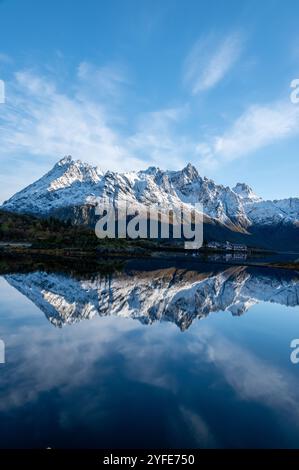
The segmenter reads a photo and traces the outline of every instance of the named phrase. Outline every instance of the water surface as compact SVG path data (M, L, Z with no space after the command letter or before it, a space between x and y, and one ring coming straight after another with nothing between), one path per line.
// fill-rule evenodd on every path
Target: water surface
M12 271L0 278L0 336L6 345L6 363L0 365L0 447L74 448L153 447L185 448L196 447L299 447L299 366L290 361L290 341L299 336L299 277L296 272L239 266L225 267L203 264L174 265L170 262L141 261L127 264L123 272L79 274L34 268L24 273Z

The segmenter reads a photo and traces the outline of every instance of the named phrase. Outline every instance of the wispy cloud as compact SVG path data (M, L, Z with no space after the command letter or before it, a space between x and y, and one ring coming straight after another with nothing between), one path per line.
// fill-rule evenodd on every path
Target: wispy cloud
M90 99L81 93L63 93L58 90L55 83L46 78L27 71L16 73L7 104L2 110L0 131L2 143L0 151L0 156L7 157L17 153L25 155L48 156L55 159L60 155L71 154L79 158L84 158L104 166L108 161L111 168L124 167L133 168L136 164L136 160L128 154L122 144L120 137L110 124L111 115L105 106L100 101ZM86 78L87 71L84 67L84 77ZM106 74L102 82L108 80ZM83 72L81 67L81 80Z
M191 146L179 131L175 132L176 126L188 115L188 107L170 107L137 115L128 132L124 134L119 130L117 124L122 121L122 111L117 108L122 92L122 87L128 84L127 76L122 74L118 69L109 67L97 68L91 64L84 62L79 65L77 80L69 90L61 92L56 83L48 77L25 70L16 73L14 81L10 85L9 99L1 114L1 124L0 131L2 143L0 150L0 159L18 154L42 157L45 156L55 160L61 156L67 154L99 164L103 169L119 170L138 169L148 164L165 164L184 163L184 154Z
M200 139L197 132L184 125L194 119L191 107L185 104L178 104L147 112L140 112L130 119L127 115L124 103L128 101L128 90L131 84L125 69L115 65L99 67L83 61L77 68L77 73L68 88L61 88L61 84L49 73L43 74L25 70L15 73L13 80L7 82L7 102L1 109L0 122L0 161L2 165L2 180L7 182L1 189L1 199L5 199L31 182L33 178L42 175L49 166L66 154L98 165L104 170L108 169L117 171L136 170L152 165L170 169L182 168L189 160L199 166L202 172L209 172L221 165L250 154L277 141L299 134L299 107L288 102L276 101L271 103L250 105L227 129L211 133ZM199 81L193 83L195 91L200 86L216 83L216 78L225 72L223 67L209 76L208 71L213 69L212 64L221 64L220 57L228 57L228 50L235 50L236 36L231 36L224 41L207 68L201 71L201 75L196 77ZM12 171L16 164L22 170L22 174ZM189 78L194 76L194 71L189 70Z
M216 443L215 438L212 433L206 421L200 415L189 409L183 406L181 406L180 410L183 418L189 428L190 428L195 440L197 441L199 447L203 448L207 448L216 447Z
M0 52L0 63L3 62L1 63L5 63L7 64L12 62L11 56L10 58L7 54L5 54Z
M299 108L287 102L278 101L264 105L252 105L240 116L236 120L229 129L222 133L209 139L209 140L198 145L198 150L202 157L203 161L212 166L214 166L221 162L226 162L251 154L260 149L283 139L299 134Z
M299 413L298 398L293 375L284 371L280 367L266 361L252 350L226 336L223 335L206 325L200 329L199 335L194 336L194 342L190 342L189 348L194 357L201 358L195 361L198 363L198 370L201 371L201 367L202 361L212 364L220 371L223 378L237 394L240 399L253 402L257 402L270 408L276 413L287 413L294 419L294 423L298 421Z
M9 93L6 104L1 108L0 123L0 135L1 139L0 158L5 179L9 183L1 191L1 199L5 199L28 184L32 182L32 173L36 177L36 168L42 174L45 170L44 162L49 166L65 155L70 155L100 166L102 170L113 170L117 171L136 170L155 164L170 168L184 165L186 154L191 155L191 144L176 127L188 114L188 107L171 107L150 112L139 113L128 126L128 130L124 133L121 128L125 114L122 108L127 92L129 81L127 74L117 67L106 66L100 68L83 61L77 69L77 74L70 86L62 91L57 81L52 79L49 74L42 74L26 70L16 72L13 79L8 84ZM20 168L25 162L27 170L22 173L22 177L10 171L13 160Z
M212 88L224 77L235 63L239 57L241 52L243 39L241 33L233 33L223 38L216 38L212 35L200 39L195 43L187 57L184 66L184 81L191 89L193 95Z
M167 168L177 168L184 165L185 156L191 153L193 144L179 131L178 127L188 114L188 107L183 106L181 107L167 108L152 112L144 113L139 117L136 130L128 139L127 144L128 148L135 154L154 165L163 166L167 165Z
M126 70L118 65L106 65L101 67L97 67L91 63L84 61L78 65L77 75L79 80L78 87L78 93L88 91L89 96L93 95L98 97L111 99L112 98L119 98L122 93L123 86L128 85L129 81L128 75Z

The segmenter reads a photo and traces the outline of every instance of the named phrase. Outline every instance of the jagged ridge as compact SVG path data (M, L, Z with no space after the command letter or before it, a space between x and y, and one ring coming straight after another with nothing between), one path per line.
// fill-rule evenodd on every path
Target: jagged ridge
M220 185L205 177L201 177L195 167L189 164L180 171L163 171L155 167L150 167L146 170L135 172L119 173L108 171L104 173L97 168L78 160L74 161L70 156L62 159L45 175L37 181L13 196L2 205L2 209L22 213L28 213L39 216L53 215L63 219L71 218L74 223L90 223L90 207L94 207L97 201L113 202L116 198L134 204L144 206L155 205L163 208L176 207L182 204L193 205L198 202L202 203L204 213L208 221L213 221L236 231L247 232L254 231L258 227L284 226L289 225L296 229L299 221L299 198L292 198L281 200L265 201L255 195L251 188L244 183L238 183L233 189Z

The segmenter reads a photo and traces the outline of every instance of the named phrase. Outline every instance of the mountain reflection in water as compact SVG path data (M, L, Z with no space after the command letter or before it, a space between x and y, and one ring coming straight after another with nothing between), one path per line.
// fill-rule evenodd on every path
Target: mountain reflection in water
M21 448L190 448L299 447L299 366L290 361L290 341L299 336L299 281L297 272L261 268L200 264L189 260L173 265L170 261L136 260L125 264L122 271L101 270L102 274L42 266L5 266L5 276L0 277L0 338L4 341L6 362L0 365L0 447Z
M156 267L147 262L147 269L136 269L133 265L122 273L76 277L64 274L39 271L23 274L12 274L4 276L8 283L34 302L52 324L59 327L86 319L90 319L97 315L102 316L112 315L136 319L145 324L150 324L156 321L167 321L175 323L182 331L186 330L196 318L201 319L213 312L226 311L238 316L249 310L252 305L261 302L270 302L293 307L299 304L299 278L297 273L280 270L235 266L221 270L213 268L204 270L194 269L188 270L181 267Z

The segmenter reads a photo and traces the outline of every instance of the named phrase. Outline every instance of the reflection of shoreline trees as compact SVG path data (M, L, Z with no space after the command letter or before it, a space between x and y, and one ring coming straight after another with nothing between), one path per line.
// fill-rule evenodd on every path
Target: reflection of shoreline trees
M123 270L123 262L117 259L100 260L90 256L80 257L64 257L52 255L39 255L35 256L22 254L5 254L4 256L0 256L0 275L15 273L28 273L38 271L61 273L76 277L78 276L90 278L95 273L109 274Z

